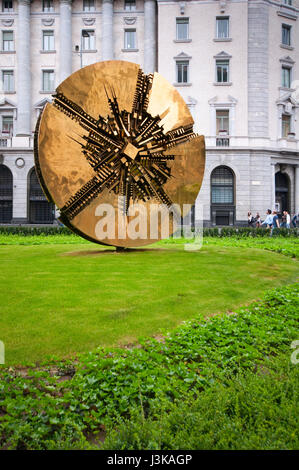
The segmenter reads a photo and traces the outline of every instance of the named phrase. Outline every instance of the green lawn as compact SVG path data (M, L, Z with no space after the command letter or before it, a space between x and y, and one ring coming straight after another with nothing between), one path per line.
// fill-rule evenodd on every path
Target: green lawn
M173 328L182 321L193 318L199 313L210 314L230 310L259 298L266 289L294 281L298 272L297 261L279 254L252 248L208 245L198 252L185 252L182 246L164 244L140 252L116 253L88 243L73 244L19 245L5 245L0 247L1 270L0 275L0 340L4 341L6 350L6 365L30 361L41 361L48 355L67 356L77 352L87 351L99 345L106 346L119 345L134 341L140 336L159 334L161 330Z

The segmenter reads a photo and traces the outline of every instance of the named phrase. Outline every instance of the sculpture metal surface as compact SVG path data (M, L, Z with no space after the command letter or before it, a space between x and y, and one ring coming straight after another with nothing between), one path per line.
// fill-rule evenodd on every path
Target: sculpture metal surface
M158 235L154 240L147 231L146 237L131 239L128 234L99 238L95 229L99 219L97 210L98 204L110 204L116 211L116 219L120 210L127 221L133 220L129 208L136 203L143 205L148 227L149 211L159 211L159 204L171 209L174 204L194 204L202 182L205 159L204 138L193 133L193 120L186 104L178 92L158 73L145 75L137 64L120 61L108 61L94 64L77 71L58 86L52 102L47 104L36 126L35 139L35 163L40 182L48 199L56 204L60 210L60 220L83 237L98 243L125 247L145 245L162 237L161 224L165 223L165 217L159 220Z

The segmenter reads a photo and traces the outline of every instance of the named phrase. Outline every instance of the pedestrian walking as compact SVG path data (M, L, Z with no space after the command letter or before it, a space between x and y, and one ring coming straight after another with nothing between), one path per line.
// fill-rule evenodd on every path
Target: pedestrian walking
M281 226L283 228L287 227L286 226L286 211L283 211L282 215L282 219L280 227Z
M290 215L287 210L286 212L285 210L286 214L286 228L290 229L288 228L290 228L290 224L291 220Z
M255 217L256 225L257 228L261 227L261 222L262 224L260 214L257 212Z
M297 218L298 220L297 214L294 214L293 218L292 219L292 224L293 228L296 228L297 226Z
M273 223L273 216L270 209L268 209L266 213L266 217L262 224L260 225L262 226L266 226L267 228L271 228Z
M249 213L248 211L248 226L252 226L250 227L254 226L255 220L255 219L250 211Z
M271 230L270 235L271 236L272 236L274 229L280 228L279 218L277 214L277 211L273 211L272 213L273 217Z

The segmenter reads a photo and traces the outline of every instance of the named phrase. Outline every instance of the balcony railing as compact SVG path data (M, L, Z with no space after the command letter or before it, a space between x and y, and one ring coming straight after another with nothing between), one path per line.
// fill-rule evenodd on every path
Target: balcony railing
M0 147L7 147L8 145L8 139L6 138L0 138Z
M228 136L222 137L218 136L220 137L216 137L216 146L219 147L228 147L229 145L229 138Z

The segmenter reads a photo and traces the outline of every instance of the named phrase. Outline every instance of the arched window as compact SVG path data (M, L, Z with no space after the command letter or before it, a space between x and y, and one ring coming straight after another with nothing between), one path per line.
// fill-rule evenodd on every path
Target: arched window
M33 169L30 174L29 185L29 223L38 223L42 224L46 223L52 223L54 219L54 205L48 202L43 192L38 180L35 169Z
M212 171L211 178L211 216L213 225L233 225L234 221L235 206L234 174L230 168L223 166L219 166Z
M0 167L0 223L11 223L12 217L13 188L13 179L12 174L8 167L1 164Z

